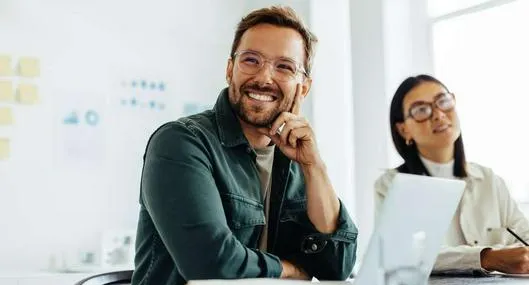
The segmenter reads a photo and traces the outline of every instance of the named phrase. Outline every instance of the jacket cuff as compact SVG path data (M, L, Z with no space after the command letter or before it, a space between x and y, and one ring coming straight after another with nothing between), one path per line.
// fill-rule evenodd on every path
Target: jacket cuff
M476 270L480 270L485 273L489 272L487 271L481 267L481 252L488 247L475 247L465 258L466 260L462 261L471 269Z
M277 256L263 252L258 252L261 256L261 263L262 261L261 267L263 270L263 276L260 277L269 278L278 278L281 276L283 268L280 260Z
M302 242L301 247L301 251L307 254L313 254L321 252L326 246L328 242L339 242L352 243L356 242L358 231L355 225L352 221L344 205L340 202L340 208L337 222L337 226L336 230L332 233L322 233L318 232L312 224L312 227L315 233L305 236Z
M349 242L355 241L358 234L358 230L356 226L352 220L346 208L340 199L340 207L337 224L337 230L331 235L337 238L341 238Z

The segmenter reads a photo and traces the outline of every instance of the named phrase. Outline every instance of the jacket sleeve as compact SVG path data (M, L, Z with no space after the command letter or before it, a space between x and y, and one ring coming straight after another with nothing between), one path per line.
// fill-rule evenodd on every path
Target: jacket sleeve
M529 242L529 224L526 218L519 208L516 202L511 196L509 191L503 179L498 176L493 174L491 185L494 197L497 197L499 213L491 213L500 215L502 228L497 230L501 230L503 238L501 244L495 244L491 246L477 246L463 245L452 247L443 247L438 257L434 266L434 271L461 270L483 270L481 267L481 259L480 255L482 250L488 248L497 249L524 246L504 229L508 227L512 229L525 240Z
M328 234L320 233L312 224L306 213L303 218L304 223L310 230L306 233L302 239L299 253L287 258L305 270L311 277L315 277L320 280L346 280L350 275L356 260L357 238L358 232L357 228L351 219L343 203L340 200L340 210L338 218L338 226L334 233Z
M480 246L460 245L458 246L443 246L440 251L433 268L433 272L439 272L455 270L460 271L472 271L476 270L480 271L483 270L481 266L481 262L480 255L482 250L486 248L497 248L501 246Z
M216 186L207 149L201 141L196 137L192 126L187 126L180 122L163 126L153 134L148 144L145 157L141 188L142 200L164 244L183 277L187 280L208 279L230 279L264 277L275 278L281 275L282 268L278 257L246 247L237 240L228 227L219 193Z

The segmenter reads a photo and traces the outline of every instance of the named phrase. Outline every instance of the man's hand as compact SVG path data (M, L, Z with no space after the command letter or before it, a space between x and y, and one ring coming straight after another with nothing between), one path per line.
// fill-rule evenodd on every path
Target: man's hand
M307 119L300 115L302 98L301 91L302 89L301 84L298 84L291 112L284 112L279 115L269 129L265 128L258 129L260 132L270 137L272 141L282 152L288 158L297 162L302 166L311 166L322 163L316 144L314 133ZM277 131L283 126L280 132Z
M302 269L298 267L290 262L285 260L281 260L282 267L283 269L280 278L283 279L291 279L306 280L310 280L310 278L306 272Z
M505 273L518 274L525 274L529 273L529 247L516 247L518 248L500 249L492 249L488 248L481 251L481 265L483 269L490 271L497 271Z

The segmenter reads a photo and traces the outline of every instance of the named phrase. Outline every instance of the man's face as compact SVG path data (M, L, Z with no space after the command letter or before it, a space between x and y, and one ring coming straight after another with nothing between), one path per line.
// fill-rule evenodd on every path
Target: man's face
M226 75L229 85L229 100L232 107L240 119L249 124L258 127L268 127L282 112L290 111L294 100L297 84L302 83L301 96L306 96L310 88L311 80L307 78L300 72L296 73L287 80L284 72L291 70L281 61L276 59L290 60L302 67L305 58L304 43L303 38L296 30L267 24L260 24L249 29L244 33L237 49L238 54L233 58L229 58ZM256 57L261 59L262 68L251 68L251 64L256 64ZM240 56L243 51L250 51L249 56Z

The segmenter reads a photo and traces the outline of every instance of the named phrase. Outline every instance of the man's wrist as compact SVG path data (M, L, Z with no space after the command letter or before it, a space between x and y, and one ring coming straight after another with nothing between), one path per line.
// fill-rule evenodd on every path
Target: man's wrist
M280 277L281 278L288 278L292 276L292 264L290 264L290 262L283 260L281 260L281 264L282 270Z
M301 168L305 176L308 176L319 175L326 172L327 171L325 163L321 160L318 160L317 162L310 164L301 165Z

